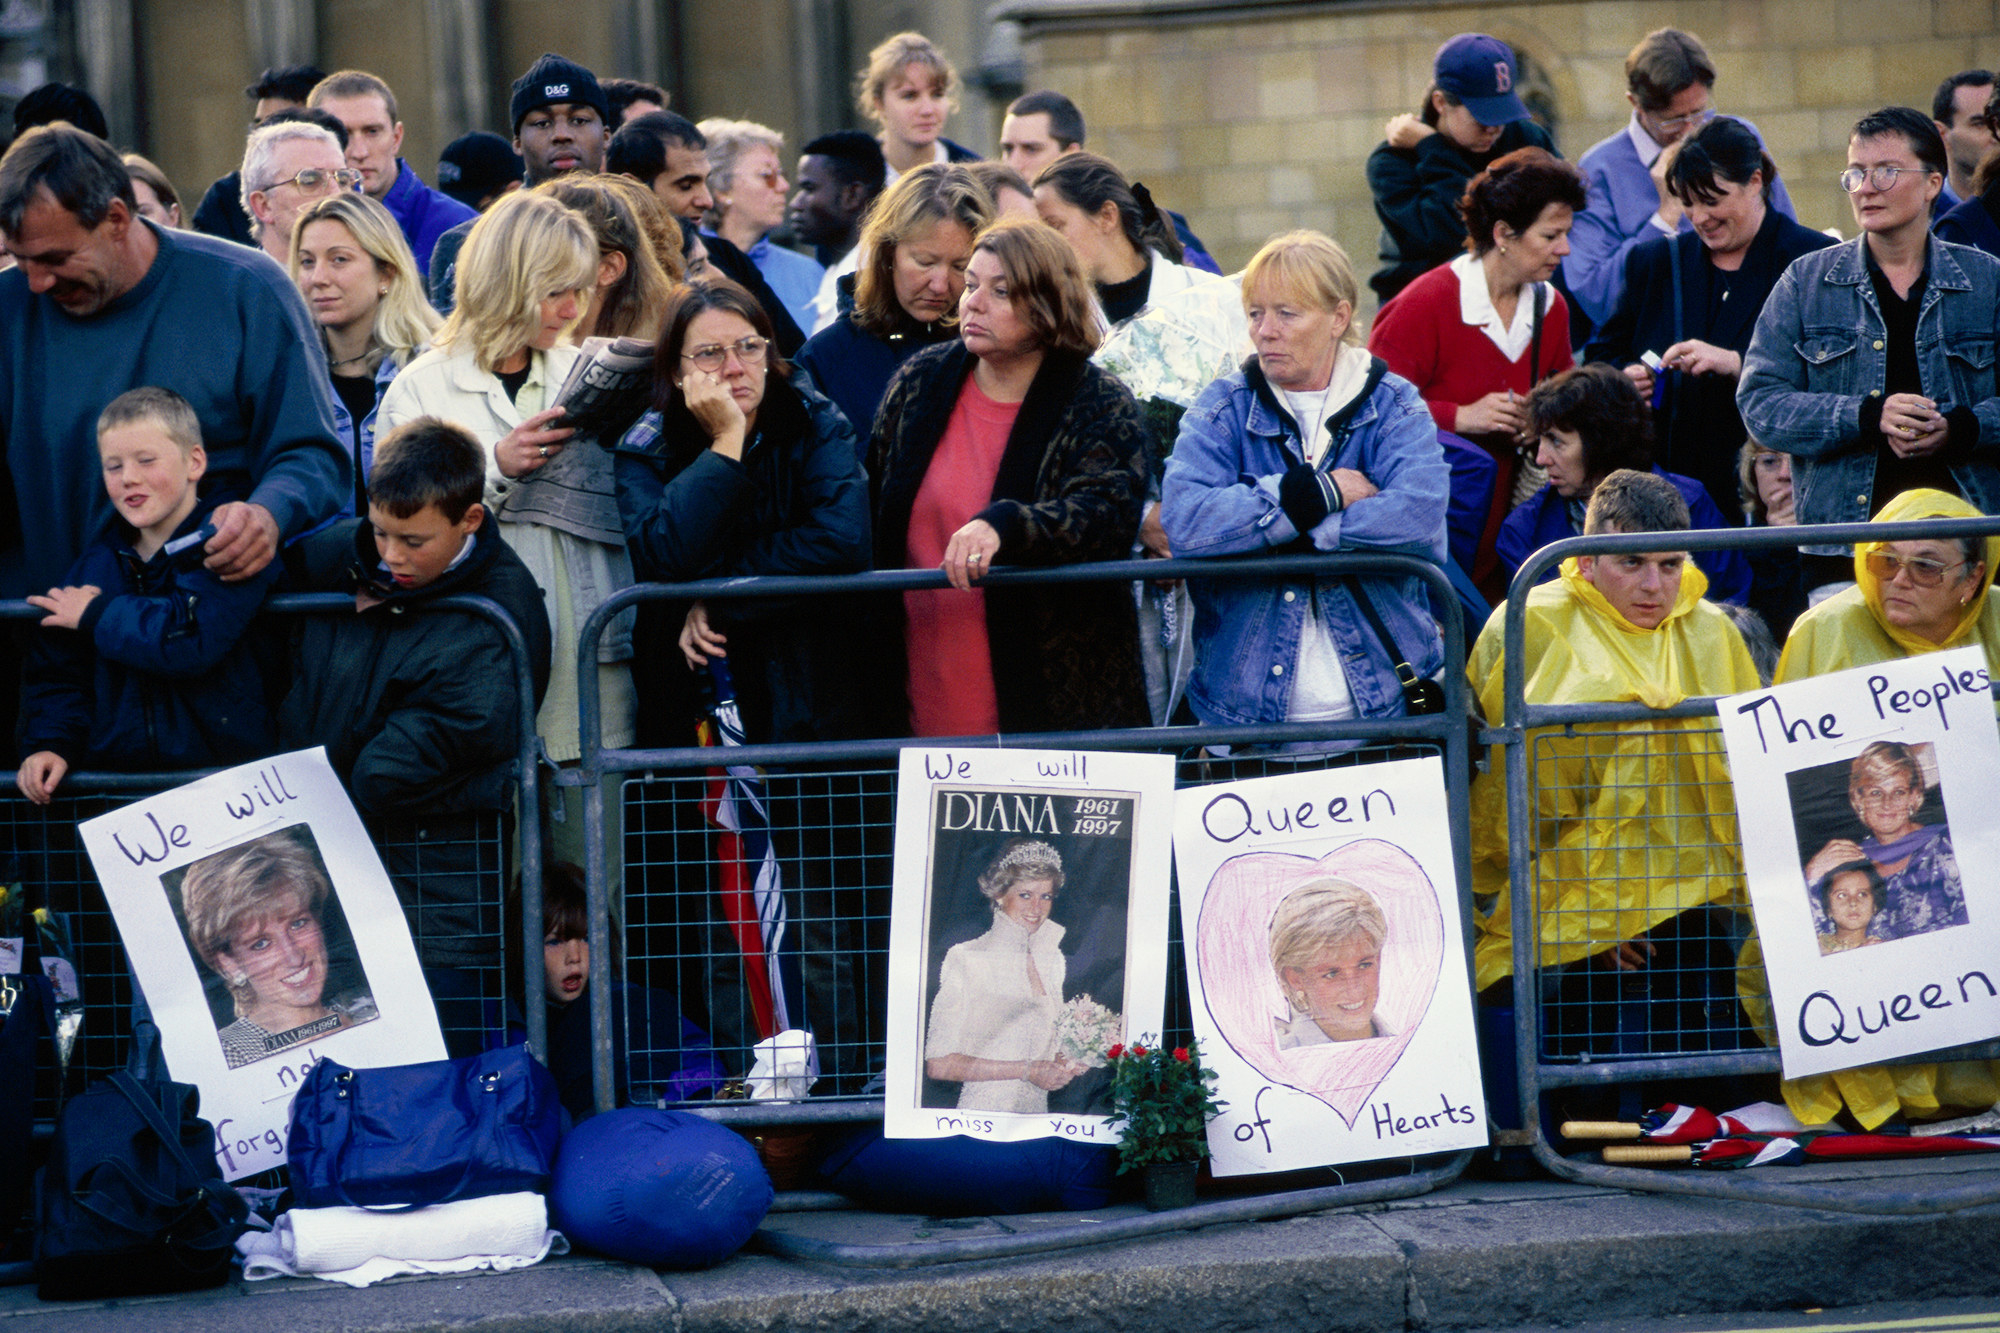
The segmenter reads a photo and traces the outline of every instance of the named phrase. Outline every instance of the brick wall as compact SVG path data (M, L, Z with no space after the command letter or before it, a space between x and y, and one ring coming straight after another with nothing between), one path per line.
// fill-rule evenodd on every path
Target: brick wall
M1854 229L1837 183L1851 123L1866 111L1894 102L1927 108L1937 82L1963 67L2000 65L2000 19L1995 0L1577 0L1567 3L1302 6L1300 14L1175 23L1151 16L1065 18L1059 1L1042 0L1026 18L1027 86L1059 89L1076 99L1086 114L1092 149L1109 155L1189 219L1226 268L1241 265L1272 232L1302 225L1326 230L1350 251L1364 275L1373 267L1378 232L1363 169L1389 115L1417 108L1437 45L1456 32L1485 31L1511 43L1545 72L1556 108L1558 147L1572 159L1626 122L1623 57L1645 32L1670 24L1700 35L1718 65L1715 105L1759 125L1807 224Z

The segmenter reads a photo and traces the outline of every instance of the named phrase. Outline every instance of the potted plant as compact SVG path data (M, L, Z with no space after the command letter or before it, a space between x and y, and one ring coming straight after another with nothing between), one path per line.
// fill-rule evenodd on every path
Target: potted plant
M1205 1124L1224 1107L1212 1093L1217 1074L1202 1064L1197 1041L1170 1050L1142 1039L1137 1044L1112 1046L1105 1053L1112 1075L1111 1099L1115 1108L1109 1122L1122 1126L1119 1173L1143 1168L1147 1208L1155 1211L1193 1205L1195 1178L1201 1159L1208 1154Z

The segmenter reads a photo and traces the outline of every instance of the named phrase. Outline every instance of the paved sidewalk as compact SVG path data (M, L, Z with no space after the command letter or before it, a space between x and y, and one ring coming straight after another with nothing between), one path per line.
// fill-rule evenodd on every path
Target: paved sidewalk
M360 1291L306 1279L233 1284L212 1292L125 1302L43 1305L30 1287L0 1288L0 1333L93 1333L116 1330L266 1333L564 1330L735 1333L949 1330L953 1333L1090 1330L1285 1330L1491 1329L1736 1310L1791 1310L2000 1294L2000 1205L1941 1215L1880 1217L1538 1182L1463 1182L1428 1196L1278 1221L1226 1225L1056 1253L905 1270L840 1267L746 1252L707 1272L659 1272L574 1255L513 1274L402 1279ZM1073 1223L1077 1214L944 1221L842 1210L772 1214L767 1229L849 1243L899 1245ZM1786 1178L1920 1189L1994 1177L1992 1166L1932 1161L1784 1169ZM1109 1220L1142 1211L1124 1206L1089 1216Z

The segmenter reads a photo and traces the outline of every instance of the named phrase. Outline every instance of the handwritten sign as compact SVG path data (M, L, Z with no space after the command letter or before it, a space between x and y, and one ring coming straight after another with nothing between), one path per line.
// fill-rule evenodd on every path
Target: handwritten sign
M275 757L219 773L85 822L79 829L157 1025L171 1076L200 1087L204 1115L216 1128L216 1157L227 1179L238 1179L284 1163L291 1100L305 1072L322 1053L355 1068L441 1059L446 1052L397 896L357 815L320 748Z
M892 915L885 1131L892 1137L923 1138L963 1134L1000 1141L1057 1136L1098 1144L1116 1143L1102 1053L1110 1044L1161 1031L1170 864L1166 850L1175 771L1171 757L1042 751L907 749L901 759Z
M1441 762L1427 758L1184 789L1177 799L1174 848L1195 1026L1228 1108L1210 1124L1209 1143L1215 1175L1250 1174L1480 1146L1487 1141L1459 899L1456 891Z
M1743 828L1744 865L1769 985L1772 1016L1785 1075L1795 1077L1872 1064L2000 1035L2000 827L1989 798L2000 772L2000 742L1984 654L1968 648L1853 669L1717 701Z

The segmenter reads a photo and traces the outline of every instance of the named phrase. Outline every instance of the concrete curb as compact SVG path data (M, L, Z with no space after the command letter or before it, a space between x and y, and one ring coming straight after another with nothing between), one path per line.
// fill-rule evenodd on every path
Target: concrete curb
M911 1331L1226 1333L1233 1331L1488 1328L1729 1311L1798 1309L2000 1294L2000 1207L1921 1217L1876 1218L1717 1200L1621 1192L1544 1181L1502 1184L1464 1182L1424 1198L1271 1222L1227 1225L1096 1248L911 1271L838 1268L745 1253L707 1272L665 1273L576 1256L512 1274L406 1279L359 1291L303 1279L232 1285L210 1293L114 1303L44 1306L28 1287L0 1290L0 1333L188 1330L203 1333L418 1333L429 1330L717 1333L897 1333ZM1074 1217L940 1220L846 1212L773 1215L770 1227L864 1243L917 1243L934 1236L1029 1231ZM1904 1187L1951 1183L1966 1167L1890 1162L1814 1179L1890 1179Z

